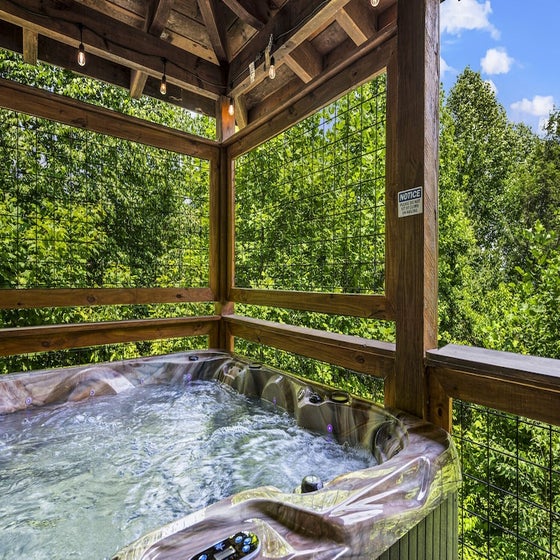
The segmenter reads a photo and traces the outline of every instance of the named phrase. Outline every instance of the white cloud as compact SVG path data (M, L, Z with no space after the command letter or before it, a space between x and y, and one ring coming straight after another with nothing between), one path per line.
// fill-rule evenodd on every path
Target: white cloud
M514 61L514 59L508 55L506 50L503 48L492 48L487 51L485 56L481 60L481 67L483 72L489 75L502 74L507 74L511 68Z
M553 96L545 96L535 95L532 100L525 98L520 101L515 102L510 105L512 110L538 117L548 117L548 116L554 108L554 100Z
M448 0L441 5L441 31L453 35L460 35L463 30L481 30L489 32L494 39L499 39L500 34L493 24L489 22L489 17L492 12L491 4L490 0L486 0L480 3L476 0Z
M440 73L442 78L446 73L457 74L457 70L454 68L448 65L446 61L442 58L440 58Z

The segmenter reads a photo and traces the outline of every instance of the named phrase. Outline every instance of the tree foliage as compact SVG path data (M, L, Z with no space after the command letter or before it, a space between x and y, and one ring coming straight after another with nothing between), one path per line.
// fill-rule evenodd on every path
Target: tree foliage
M442 107L440 180L440 342L452 342L559 358L560 323L557 319L557 289L559 244L560 148L557 111L551 114L545 137L536 136L524 126L511 124L492 91L478 74L467 68L460 76Z

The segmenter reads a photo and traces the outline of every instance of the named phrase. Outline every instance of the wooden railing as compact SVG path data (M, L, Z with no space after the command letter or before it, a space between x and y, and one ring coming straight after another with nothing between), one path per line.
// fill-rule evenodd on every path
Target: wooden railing
M307 311L357 317L384 319L392 319L395 315L389 305L386 297L379 295L351 294L339 293L324 293L280 290L233 288L230 294L231 301L238 303Z
M9 328L0 330L0 355L4 356L102 345L147 340L156 340L170 338L210 335L220 320L220 316L205 316L156 319L144 319L58 325Z
M145 319L0 329L0 356L147 340L208 335L210 346L219 329L226 330L229 337L239 338L384 379L392 374L395 360L395 344L268 321L233 314L157 319ZM442 348L428 351L425 360L429 402L426 407L430 421L451 430L450 399L454 398L560 426L560 360L529 356L465 346L448 345ZM0 308L32 308L65 305L100 305L212 301L212 292L207 288L186 289L12 290L3 291ZM235 299L257 303L262 296L257 293ZM304 308L323 309L311 302ZM300 304L296 303L284 307L297 309ZM248 294L251 290L244 290L238 294Z
M234 315L224 316L225 322L230 334L247 340L336 365L356 371L383 378L387 376L393 367L395 348L394 344L375 341L368 339L278 323Z
M197 302L211 302L215 300L213 292L210 288L97 288L93 289L7 289L0 291L0 309L24 309L48 307L64 307L102 305L130 305Z
M556 425L560 425L560 360L522 355L518 354L465 346L448 345L440 349L427 352L426 362L430 388L429 392L433 399L430 405L432 420L443 419L445 425L450 425L450 419L445 419L448 410L441 410L441 397L445 396L458 399Z

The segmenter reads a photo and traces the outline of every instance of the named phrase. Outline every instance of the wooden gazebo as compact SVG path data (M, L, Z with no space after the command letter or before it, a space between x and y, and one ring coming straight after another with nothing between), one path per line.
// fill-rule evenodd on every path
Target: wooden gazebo
M216 118L218 138L210 141L6 80L0 80L0 106L13 110L209 160L211 173L210 283L204 288L2 290L0 304L3 309L196 301L215 302L213 316L0 329L0 353L7 355L154 338L208 334L209 346L230 349L235 336L381 377L385 380L385 403L428 418L450 429L450 399L455 397L559 425L560 368L557 361L454 346L437 350L437 214L439 78L439 0L149 0L100 0L22 1L0 0L0 47L21 53L28 64L43 61L128 89L132 98L145 94ZM384 295L325 294L239 288L234 285L234 159L380 72L387 72L386 237L386 274ZM235 314L236 302L390 320L396 327L396 345L252 319ZM414 213L399 216L399 194L411 191L421 202ZM82 48L88 63L79 66L77 55ZM268 79L271 64L275 67L275 79ZM160 91L163 76L167 87L164 95Z

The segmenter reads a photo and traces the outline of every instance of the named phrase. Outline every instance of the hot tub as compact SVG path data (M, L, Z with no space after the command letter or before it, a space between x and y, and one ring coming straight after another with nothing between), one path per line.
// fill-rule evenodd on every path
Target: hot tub
M342 474L330 480L321 481L312 475L293 491L288 492L269 486L253 488L237 493L146 534L114 555L115 560L149 559L226 560L257 558L284 559L301 558L332 559L336 558L391 559L456 558L456 494L461 478L455 449L448 434L425 422L402 413L381 408L366 400L222 352L203 351L124 361L92 366L7 375L0 378L0 414L125 392L135 387L156 384L183 385L201 380L216 380L250 397L257 397L293 415L300 426L345 445L364 447L376 458L376 466Z

